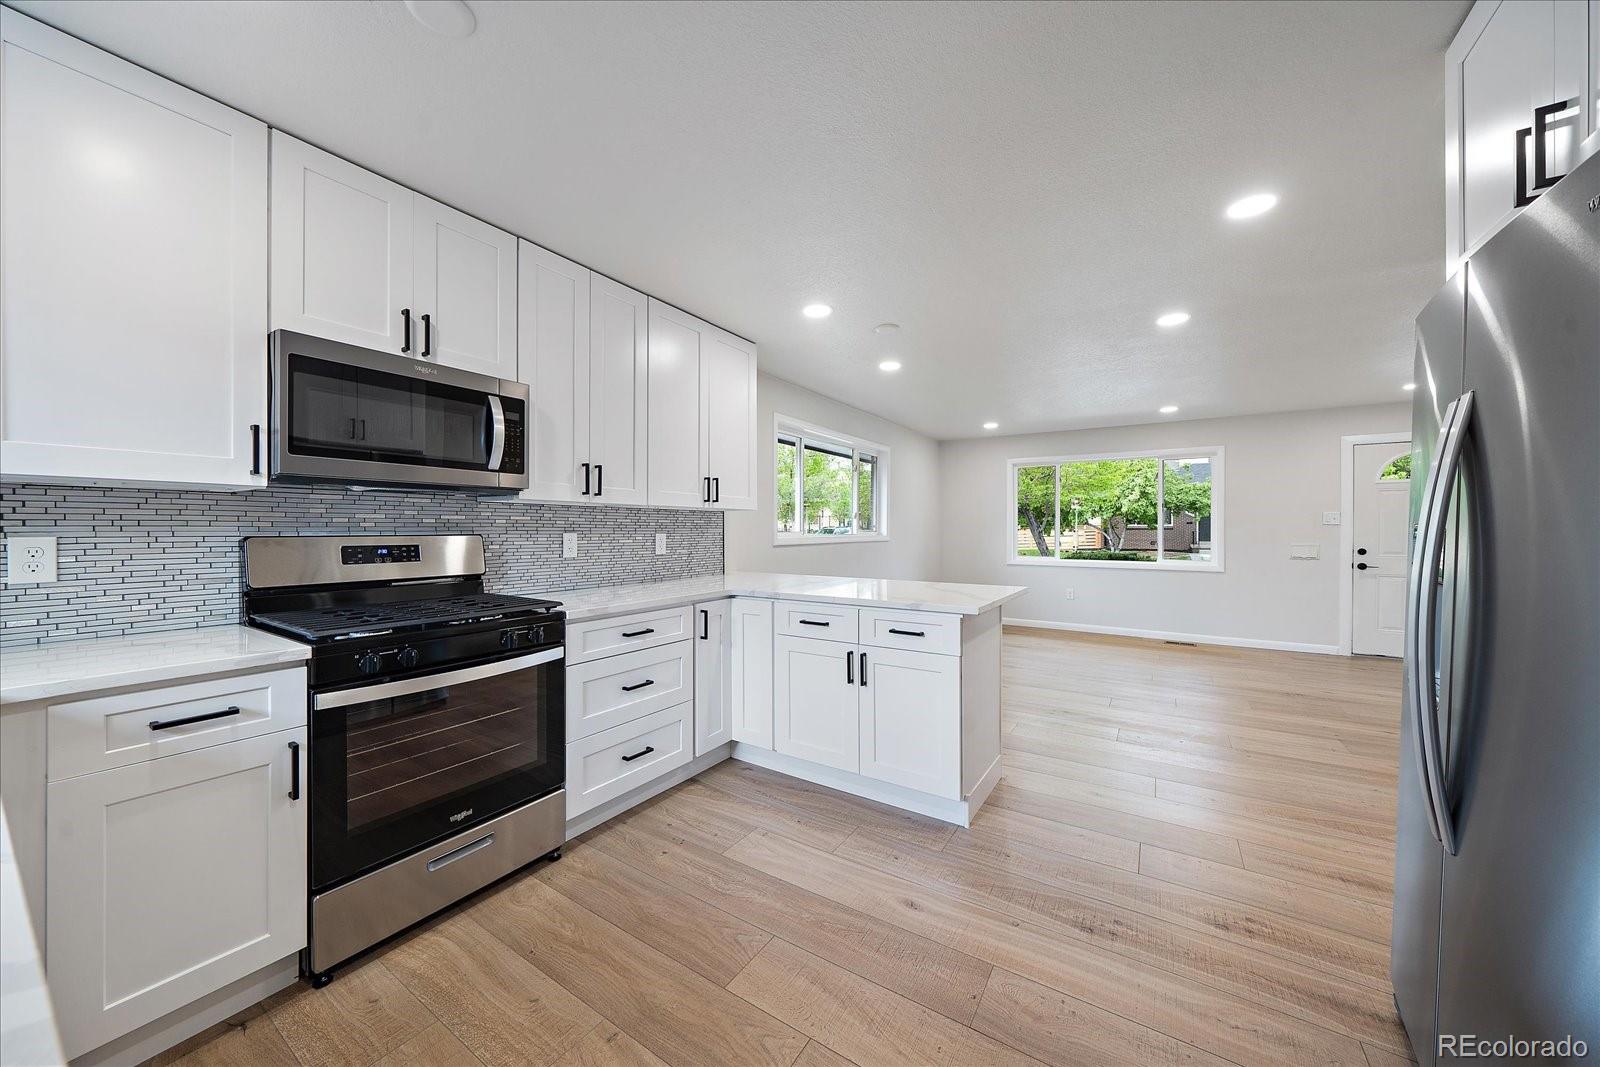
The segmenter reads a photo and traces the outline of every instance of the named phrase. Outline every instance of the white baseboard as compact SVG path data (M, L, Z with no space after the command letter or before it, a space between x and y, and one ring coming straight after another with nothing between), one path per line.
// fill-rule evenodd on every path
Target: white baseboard
M971 817L982 801L954 800L935 796L779 753L758 746L735 742L732 757L789 776L898 808L914 812L963 827L970 826ZM999 760L991 770L998 778Z
M719 762L730 758L732 743L727 743L707 752L676 769L628 793L606 802L567 822L565 836L568 841L633 807L700 773Z
M1023 619L1006 616L1003 621L1006 626L1030 627L1167 641L1180 641L1202 644L1326 655L1341 655L1339 645L1274 641L1260 639L1186 633L1031 619Z
M969 814L969 818L981 807L1002 777L1002 761L998 755L980 778L972 791L966 799Z

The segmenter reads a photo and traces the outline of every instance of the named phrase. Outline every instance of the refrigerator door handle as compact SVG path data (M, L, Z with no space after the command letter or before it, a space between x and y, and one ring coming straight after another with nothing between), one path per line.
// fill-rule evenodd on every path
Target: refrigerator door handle
M1435 632L1439 584L1435 576L1442 552L1447 515L1474 405L1474 395L1470 390L1451 404L1443 421L1438 449L1424 490L1423 525L1414 550L1411 580L1414 593L1412 623L1413 661L1411 701L1417 717L1419 751L1435 837L1451 856L1457 853L1456 833L1445 790L1442 747L1437 715Z

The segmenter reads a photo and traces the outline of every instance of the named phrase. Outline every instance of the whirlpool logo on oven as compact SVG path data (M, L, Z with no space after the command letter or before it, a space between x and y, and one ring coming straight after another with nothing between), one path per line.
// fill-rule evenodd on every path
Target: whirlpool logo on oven
M462 821L469 817L474 813L474 809L469 808L448 817L448 820L453 823L457 823Z

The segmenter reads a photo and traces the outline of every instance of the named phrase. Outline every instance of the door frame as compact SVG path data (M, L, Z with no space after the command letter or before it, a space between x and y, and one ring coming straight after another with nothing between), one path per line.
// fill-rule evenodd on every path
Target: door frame
M1339 553L1340 565L1343 569L1339 589L1339 630L1338 655L1352 656L1353 636L1353 600L1355 571L1351 561L1354 548L1353 519L1354 497L1354 448L1359 445L1380 444L1411 444L1412 433L1407 430L1385 433L1346 435L1341 437L1341 481L1339 537ZM1414 470L1411 477L1416 477L1419 473Z

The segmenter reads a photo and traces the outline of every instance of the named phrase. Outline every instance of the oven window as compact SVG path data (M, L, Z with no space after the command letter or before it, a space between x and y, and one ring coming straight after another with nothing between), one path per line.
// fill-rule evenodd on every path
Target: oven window
M486 469L492 428L486 395L481 392L291 353L288 362L288 449L293 454L465 469Z
M327 887L535 798L562 784L564 769L562 678L558 662L386 699L313 710L313 885Z

